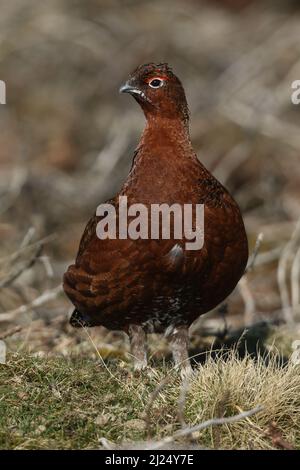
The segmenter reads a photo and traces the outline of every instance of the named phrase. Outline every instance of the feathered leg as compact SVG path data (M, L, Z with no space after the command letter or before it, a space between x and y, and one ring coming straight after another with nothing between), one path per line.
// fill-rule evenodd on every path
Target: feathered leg
M135 325L133 324L129 326L129 336L131 348L131 353L133 357L134 361L134 370L142 370L147 367L147 363L146 340L146 333L140 325Z
M185 378L191 374L192 370L188 354L188 346L189 342L188 329L187 327L174 327L170 332L166 332L166 335L169 341L171 347L174 360L176 367L181 370L181 374L182 378Z

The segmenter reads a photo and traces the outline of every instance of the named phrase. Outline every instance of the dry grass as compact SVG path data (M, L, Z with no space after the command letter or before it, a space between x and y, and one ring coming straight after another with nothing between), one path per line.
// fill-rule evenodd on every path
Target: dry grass
M200 440L209 441L210 445L230 449L263 449L274 448L274 442L272 442L272 422L276 423L273 427L277 429L283 440L294 446L300 445L300 383L299 368L289 363L284 367L278 367L278 357L270 357L267 361L259 357L255 360L247 356L242 360L237 358L234 352L230 351L225 358L221 356L216 360L209 359L195 379L192 384L189 398L186 409L186 416L192 424L214 417L221 417L231 415L253 408L259 404L263 406L263 411L256 415L243 421L226 426L206 430L199 436Z
M0 409L0 448L26 449L31 448L101 448L101 442L109 442L110 446L133 447L149 439L156 440L175 433L181 426L179 422L180 394L181 383L177 374L166 366L151 370L140 376L134 376L124 364L108 363L110 373L96 361L83 359L43 358L14 354L9 359L8 364L0 369L0 390L1 394ZM183 408L184 419L188 425L194 425L212 417L228 417L261 404L264 410L251 417L232 424L210 427L197 435L193 435L193 444L197 447L229 449L249 449L300 448L300 382L299 367L289 363L284 367L278 368L278 357L269 358L267 366L262 359L253 360L249 355L240 361L233 351L227 353L220 352L217 359L207 358L206 364L198 369L191 381ZM167 375L169 379L151 403L153 392ZM180 440L175 443L182 446L190 445L188 440Z

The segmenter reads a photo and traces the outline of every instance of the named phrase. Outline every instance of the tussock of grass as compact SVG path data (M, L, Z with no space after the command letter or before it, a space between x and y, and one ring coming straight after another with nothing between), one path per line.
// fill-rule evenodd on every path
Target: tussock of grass
M254 360L247 356L242 360L237 358L235 352L230 351L227 358L220 357L216 360L209 359L195 379L192 384L186 408L186 415L190 423L194 424L211 418L229 416L253 408L259 404L263 406L263 411L245 420L230 425L211 428L203 432L199 439L204 440L211 446L226 448L261 449L274 448L274 443L281 444L287 443L299 447L300 441L300 368L289 363L284 367L278 368L278 358L270 357L267 363L261 358Z
M46 358L14 355L9 358L8 364L0 366L0 448L101 448L100 441L103 437L118 445L145 440L152 434L152 439L157 439L175 432L180 426L178 422L178 403L181 384L178 374L165 367L135 377L126 368L112 363L108 365L111 374L95 361L84 359ZM282 368L278 368L278 361L270 359L267 367L261 359L255 361L248 356L241 361L231 352L216 359L208 358L206 364L199 369L191 381L185 404L185 421L192 425L213 417L230 416L261 404L265 410L247 419L236 423L210 428L195 436L197 445L229 449L251 448L268 449L287 444L300 448L300 380L299 367L288 364ZM151 400L151 394L168 373L170 378L152 403L149 420L145 420L145 412Z

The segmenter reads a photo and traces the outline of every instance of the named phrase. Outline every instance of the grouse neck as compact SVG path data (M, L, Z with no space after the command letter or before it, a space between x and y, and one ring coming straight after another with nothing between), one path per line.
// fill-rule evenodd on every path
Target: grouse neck
M194 155L194 153L190 139L188 123L180 119L172 119L164 117L155 116L153 117L148 117L145 128L141 137L139 148L150 148L154 150L161 148L165 151L167 147L173 148L176 154L180 149L180 153L184 152L185 155Z
M159 201L163 201L167 203L179 202L190 199L187 194L190 190L197 182L201 165L197 158L192 146L187 128L182 120L166 119L158 119L148 120L137 149L130 172L126 181L121 190L121 195L126 195L135 202L150 203Z
M185 120L178 118L170 118L165 116L161 116L157 115L148 115L147 117L146 124L144 132L151 132L156 133L167 132L171 135L181 135L185 136L190 141L189 130L189 122Z

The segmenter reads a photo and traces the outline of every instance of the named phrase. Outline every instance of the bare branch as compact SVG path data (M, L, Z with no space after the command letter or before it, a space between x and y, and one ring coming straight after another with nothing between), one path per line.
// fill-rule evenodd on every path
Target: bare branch
M19 307L13 310L6 312L0 314L0 322L5 322L14 320L18 315L24 314L33 309L39 307L44 304L57 298L62 292L62 288L61 284L56 287L50 290L45 291L42 295L38 297L28 304Z
M1 281L0 282L0 289L6 287L11 284L25 271L31 268L35 263L39 257L43 249L43 245L39 245L36 250L32 257L29 258L22 266L17 269L12 271L6 278Z
M278 265L277 274L277 280L281 299L283 315L286 322L292 324L294 323L293 313L293 309L291 308L289 290L287 282L287 275L288 265L290 260L294 254L295 248L299 241L300 235L300 219L299 219L289 241L286 245L282 252Z
M153 445L147 448L152 450L159 449L168 444L173 442L179 438L186 437L194 433L198 433L203 430L211 426L219 425L228 424L234 423L241 420L253 415L263 410L263 406L259 405L252 409L238 414L230 417L219 418L211 419L197 425L180 430L176 432L171 436L164 438Z
M254 264L263 240L264 238L264 234L261 232L260 232L257 237L254 249L249 259L247 267L245 272L248 272L252 270L254 266Z

